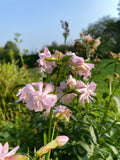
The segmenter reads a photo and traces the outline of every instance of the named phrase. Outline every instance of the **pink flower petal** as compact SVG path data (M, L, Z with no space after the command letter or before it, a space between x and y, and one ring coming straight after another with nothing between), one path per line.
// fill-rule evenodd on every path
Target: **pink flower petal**
M43 94L47 94L53 91L54 91L54 85L50 84L47 84L43 92Z
M0 142L0 156L2 152L2 144Z
M8 152L9 145L8 142L6 142L3 147L2 152L1 154L4 155Z
M4 156L6 157L10 157L8 156L14 155L19 148L19 146L16 147L8 153Z
M43 96L42 101L43 105L47 110L54 106L57 101L57 96L53 94L49 94L45 96Z

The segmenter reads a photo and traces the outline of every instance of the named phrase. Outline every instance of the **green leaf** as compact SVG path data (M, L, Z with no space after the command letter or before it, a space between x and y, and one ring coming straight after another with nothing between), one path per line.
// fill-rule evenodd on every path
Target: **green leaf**
M108 97L109 94L106 92L105 91L102 95L102 97L104 100L107 96Z
M116 149L113 145L107 144L108 147L110 147L114 154L117 155L118 153L117 147Z
M82 141L80 141L79 143L89 154L91 150L88 145L88 144Z
M15 105L22 104L26 104L21 101L19 102L11 102L7 104L11 105Z
M97 55L102 58L103 57L102 54L98 53L95 53L95 55Z
M72 57L72 55L67 55L65 56L60 60L63 62L68 61L66 60L70 60L68 59Z
M97 139L95 134L94 129L91 125L90 128L89 128L92 139L95 145L96 143L97 145Z
M104 69L105 69L110 65L116 62L110 62L106 65L105 65Z
M108 160L113 160L112 156L110 155L105 159Z
M120 112L120 98L116 96L113 96L113 97L117 104L118 110L119 114Z
M59 60L55 57L48 57L50 58L45 58L45 60L50 61L55 61Z

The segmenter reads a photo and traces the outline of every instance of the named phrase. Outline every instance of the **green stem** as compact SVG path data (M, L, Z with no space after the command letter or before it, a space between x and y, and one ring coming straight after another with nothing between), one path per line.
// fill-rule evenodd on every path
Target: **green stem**
M48 144L47 143L47 138L46 131L44 131L43 134L44 141L44 145Z
M51 142L53 140L55 131L56 122L54 122L52 134L51 138Z
M55 89L54 93L56 93L56 90L59 78L59 74L60 70L58 70L57 75L57 79L55 85Z
M52 124L52 120L53 110L53 106L50 111L50 117L49 122L48 135L48 144L50 141L51 134Z
M53 140L55 131L56 122L54 122L52 134L51 138L51 142ZM47 155L47 160L49 160L51 151L49 151Z
M104 125L105 121L105 116L106 118L107 114L110 104L112 98L115 92L119 86L120 85L120 81L118 84L111 95L110 96L108 103L105 105L105 110L103 118L101 122L101 126L99 130L99 134L101 134L101 130L103 125ZM107 105L107 106L106 107L106 105Z

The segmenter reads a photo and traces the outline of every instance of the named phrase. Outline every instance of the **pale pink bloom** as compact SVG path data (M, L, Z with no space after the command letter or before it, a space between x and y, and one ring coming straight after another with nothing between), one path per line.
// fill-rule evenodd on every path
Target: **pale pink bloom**
M0 160L4 160L6 157L10 157L10 156L14 155L19 148L19 146L15 147L14 149L9 152L8 151L9 145L7 141L4 145L3 147L1 143L0 144Z
M53 109L53 114L56 118L61 119L65 119L63 120L69 121L70 117L72 113L72 111L69 111L71 110L66 107L67 106L60 105L57 107L55 107L54 111Z
M84 59L81 57L79 57L75 55L74 55L70 58L70 62L71 62L73 66L77 67L78 66L82 66L84 63Z
M72 75L69 75L69 76L66 82L69 87L71 88L75 88L76 84L77 84L76 79L73 78Z
M73 70L77 73L75 74L79 74L79 76L83 76L84 78L89 77L91 76L91 72L90 71L93 67L94 69L94 64L86 63L85 63L83 58L81 57L75 56L73 55L70 59L71 64L72 66L72 70Z
M93 92L96 88L96 84L92 81L89 85L89 82L87 85L85 84L81 81L77 81L77 89L76 90L80 93L79 100L83 105L84 103L84 102L86 99L89 104L90 99L93 100L92 96L93 96L97 95Z
M87 35L82 37L84 38L84 39L89 41L93 40L91 36L90 35L90 34Z
M97 47L101 44L100 37L96 39L95 38L95 42L94 46Z
M31 109L29 110L34 110L35 112L42 111L44 109L48 110L49 109L54 106L57 101L57 96L53 94L49 94L49 93L54 91L54 86L51 84L46 84L45 89L43 89L43 82L37 82L39 83L34 83L28 84L22 89L20 93L19 92L20 97L19 102L20 100L25 101L27 108ZM25 94L25 99L24 97Z
M70 117L72 113L72 111L65 106L61 105L60 105L56 107L55 108L53 111L53 117L55 117L59 120L60 119L62 119L66 121L69 121ZM43 117L48 118L50 114L50 110L48 110L44 111L44 113L40 116Z
M87 77L91 77L91 72L90 71L93 67L94 69L94 64L86 63L85 63L79 68L80 67L76 68L76 74L79 74L79 76L83 76L85 80Z
M58 98L61 98L60 100L62 103L66 103L69 104L74 97L77 96L74 93L70 93L65 95L63 94L66 93L64 91L67 89L67 84L63 81L60 83L60 87L57 87L56 91L60 93L57 96L58 96ZM64 95L64 96L63 95ZM62 96L63 96L63 97ZM62 97L62 98L61 97Z
M66 85L65 81L61 81L63 82L60 82L60 87L57 87L56 90L58 92L63 92L63 90L67 88L67 83Z
M29 95L34 91L34 89L32 85L32 83L28 84L26 84L26 86L21 89L19 89L17 94L15 95L18 96L19 96L19 100L16 102L22 101L26 103L27 103Z
M41 66L44 68L47 73L51 73L53 69L53 67L57 66L56 65L54 61L48 61L44 59L46 58L50 58L51 56L51 54L47 47L44 48L44 53L40 53L39 51L39 57L41 58L36 61L40 64L38 65ZM43 70L39 70L43 72L45 70L42 69Z
M64 95L61 99L60 101L63 103L67 103L67 104L71 103L71 101L75 98L76 94L72 93L71 93ZM59 96L57 97L60 97L60 93Z
M69 55L75 56L76 54L71 52L70 50L68 53L67 51L64 55L64 56Z
M63 135L64 136L57 136L56 138L57 146L62 146L66 144L69 140L69 138L68 137Z

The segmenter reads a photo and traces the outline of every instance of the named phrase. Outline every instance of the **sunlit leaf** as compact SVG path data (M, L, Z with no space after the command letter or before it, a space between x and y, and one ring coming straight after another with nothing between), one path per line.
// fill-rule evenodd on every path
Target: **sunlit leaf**
M116 96L113 96L113 97L117 104L118 110L119 114L120 112L120 98Z

